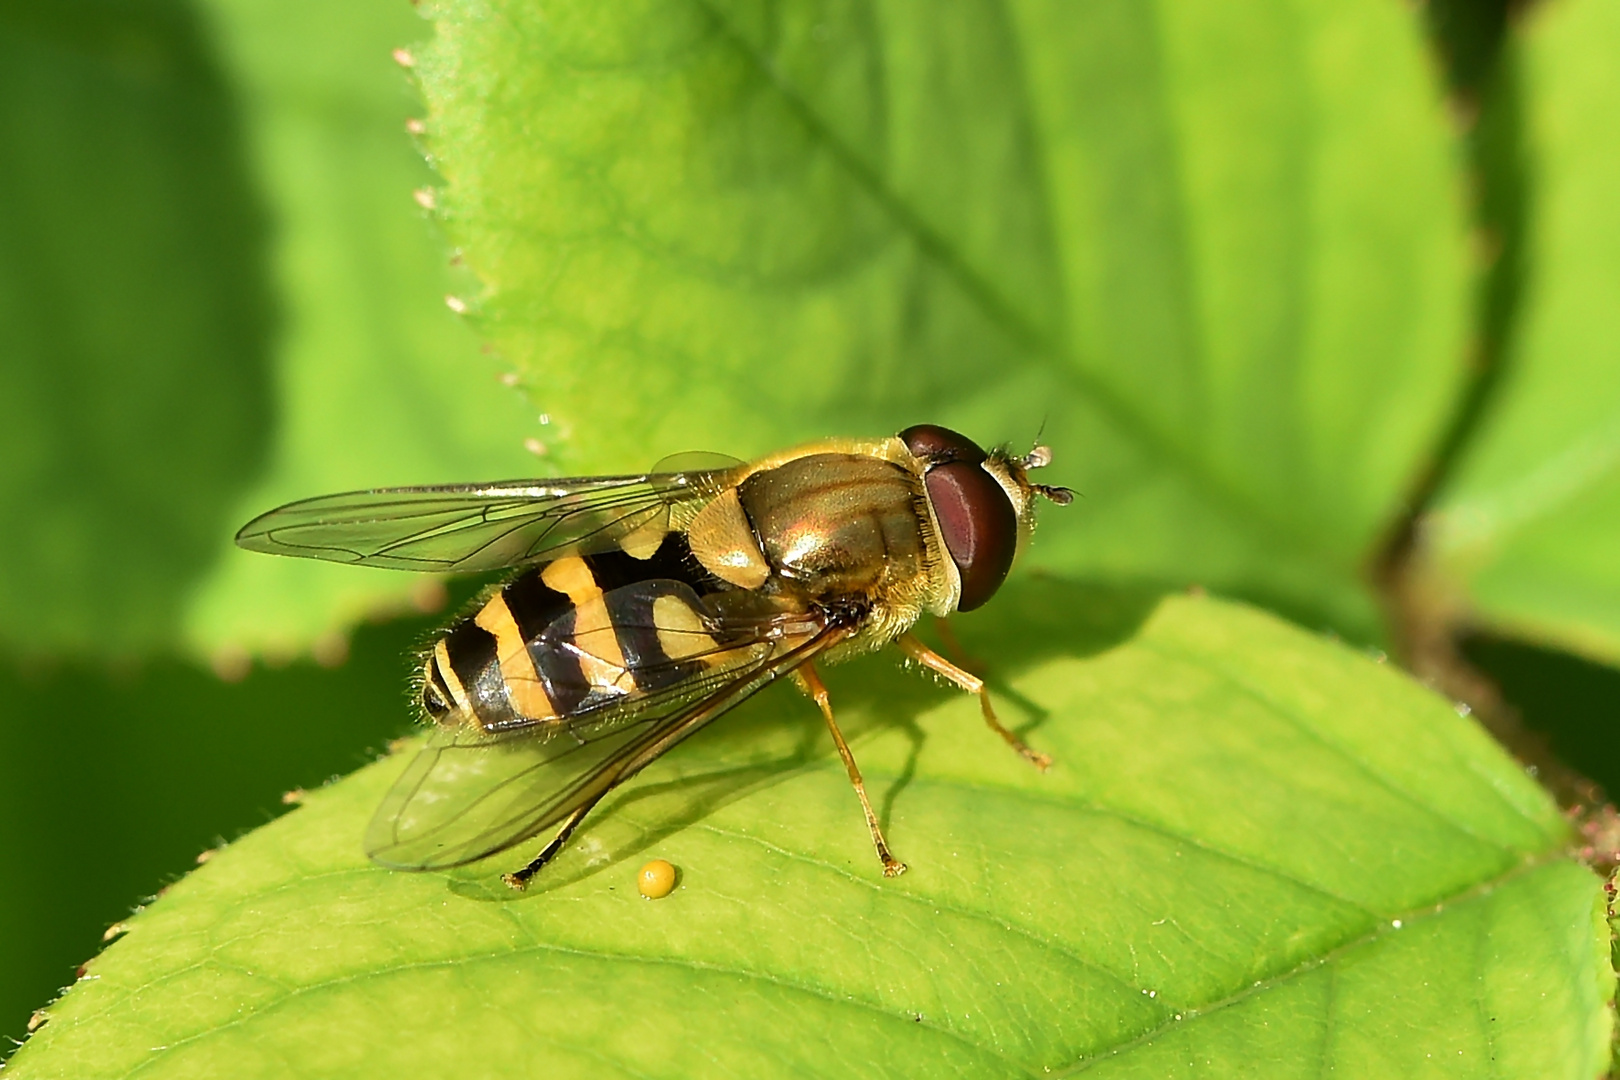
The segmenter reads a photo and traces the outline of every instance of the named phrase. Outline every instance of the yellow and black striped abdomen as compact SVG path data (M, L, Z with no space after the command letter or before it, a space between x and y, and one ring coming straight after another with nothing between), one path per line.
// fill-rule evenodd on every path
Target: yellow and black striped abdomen
M701 599L724 588L693 559L684 535L669 532L655 551L642 560L622 551L567 557L527 570L493 595L475 615L452 628L435 646L425 666L424 706L435 721L452 725L469 721L490 732L560 721L617 702L672 686L703 667L721 647L705 624Z

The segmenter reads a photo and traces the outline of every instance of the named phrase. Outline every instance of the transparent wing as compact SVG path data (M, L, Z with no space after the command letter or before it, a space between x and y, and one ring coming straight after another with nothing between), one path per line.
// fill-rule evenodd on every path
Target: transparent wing
M703 455L704 470L663 470L643 475L383 489L324 496L291 503L257 517L237 532L236 543L247 550L395 569L454 572L500 569L553 558L565 550L582 555L610 549L622 538L644 528L653 541L670 527L670 509L682 503L713 496L727 485L731 469L719 455Z
M659 688L580 710L565 720L492 735L462 729L437 731L392 788L371 822L364 842L369 856L379 863L396 869L434 870L477 861L538 834L596 800L673 745L837 640L844 633L808 621L806 614L736 612L710 625L707 642L679 660L624 661L644 684L666 680ZM692 633L688 619L665 617L670 608L648 604L646 628L665 634ZM668 586L686 587L675 581L641 582L607 594L611 600Z

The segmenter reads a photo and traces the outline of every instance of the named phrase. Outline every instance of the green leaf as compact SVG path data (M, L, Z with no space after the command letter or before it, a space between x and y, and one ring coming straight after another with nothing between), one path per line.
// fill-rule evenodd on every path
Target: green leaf
M102 931L160 886L194 867L198 853L280 815L282 794L297 785L314 786L360 767L410 725L402 697L417 644L433 630L430 620L420 618L361 628L345 665L332 671L306 661L252 671L241 682L227 683L195 664L170 656L112 668L99 656L26 667L0 660L0 719L6 736L0 762L0 851L6 852L5 885L0 895L0 1040L21 1036L32 1012L72 979L75 967L99 950Z
M871 658L832 671L827 680L907 875L882 879L846 779L813 707L775 689L655 764L604 807L527 895L510 894L492 876L523 856L520 851L453 878L388 872L366 864L357 848L365 820L405 761L394 756L310 797L309 804L225 850L135 918L7 1067L15 1077L365 1075L682 1076L698 1075L1023 1076L1093 1071L1100 1076L1595 1076L1608 1062L1610 972L1601 883L1566 854L1567 828L1547 797L1471 722L1397 672L1254 611L1216 601L1103 591L1048 578L1025 580L964 626L967 647L988 659L1003 712L1058 761L1047 775L1032 771L985 730L973 701ZM683 881L671 898L651 903L635 895L635 868L654 855L677 863Z
M1504 632L1553 643L1611 663L1620 662L1620 563L1615 557L1620 521L1620 258L1620 80L1613 58L1620 52L1620 4L1612 0L1564 0L1537 6L1513 41L1510 107L1520 111L1529 212L1523 293L1501 384L1441 503L1432 529L1437 563L1489 623Z
M278 227L271 259L281 309L276 406L280 420L265 477L237 500L235 525L281 502L346 489L524 475L541 471L521 444L536 429L520 398L498 384L496 367L443 304L453 285L444 248L411 195L432 179L404 132L406 118L419 107L390 53L424 31L407 6L388 0L333 5L311 0L266 5L255 0L204 0L220 49L238 86L254 171ZM313 637L379 607L400 606L415 583L405 575L359 574L343 568L235 551L222 536L223 556L190 598L183 634L194 648L208 651L221 643L280 651L304 648Z
M621 470L696 445L742 455L826 433L885 433L924 419L1024 445L1044 422L1060 479L1085 493L1083 509L1052 522L1035 557L1046 566L1115 580L1198 581L1375 636L1359 569L1435 437L1461 375L1468 272L1451 140L1413 13L1377 0L1258 3L949 4L648 0L610 5L519 0L437 0L435 43L418 57L448 229L484 282L482 325L550 416L568 469Z
M13 526L0 531L0 639L13 649L131 652L183 645L206 655L227 646L289 653L377 608L403 606L414 581L250 556L233 549L230 535L250 516L279 502L345 488L538 472L521 441L538 428L523 398L498 384L496 366L443 304L453 285L442 244L411 195L432 179L403 129L415 96L389 52L423 34L424 25L396 0L262 4L245 0L79 2L7 6L0 14L0 133L8 161L0 186L0 414L0 516Z

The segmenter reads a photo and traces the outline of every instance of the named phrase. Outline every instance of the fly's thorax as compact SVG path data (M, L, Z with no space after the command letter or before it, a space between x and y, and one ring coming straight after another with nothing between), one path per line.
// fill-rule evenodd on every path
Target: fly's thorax
M881 439L833 438L820 440L773 452L746 464L735 477L735 482L740 483L754 474L773 470L792 461L808 457L831 455L862 457L888 462L910 469L915 463L914 456L897 435Z
M925 535L926 509L918 476L895 463L869 455L831 452L805 455L748 476L736 490L736 500L772 578L783 588L820 603L840 597L863 597L881 604L894 590L915 591L939 562Z
M712 500L699 511L686 526L687 539L695 558L707 571L726 583L742 589L758 589L768 581L773 569L762 549L760 539L740 500L738 488L731 488Z
M752 590L824 610L840 602L857 601L865 614L859 630L834 652L864 651L881 644L908 628L924 610L948 611L955 599L956 575L929 512L915 459L897 437L878 441L835 440L784 451L747 466L736 486L710 501L682 525L697 561L714 576L739 589Z
M827 534L826 523L852 508L858 514L868 510L857 490L866 476L876 475L883 484L892 482L884 464L904 470L914 460L897 437L879 440L828 439L775 452L739 468L730 478L730 486L693 512L673 514L672 525L686 533L699 564L719 579L740 589L758 590L770 583L772 592L785 590L817 600L829 585L826 572L840 560L807 533ZM829 468L840 473L839 481L828 487L816 473ZM818 561L807 548L819 550L823 558ZM792 532L792 539L784 543L784 532Z

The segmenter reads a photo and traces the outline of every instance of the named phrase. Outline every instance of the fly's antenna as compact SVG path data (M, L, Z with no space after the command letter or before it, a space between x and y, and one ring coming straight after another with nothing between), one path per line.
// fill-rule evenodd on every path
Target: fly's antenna
M1052 453L1049 447L1043 445L1041 441L1048 418L1044 416L1038 429L1030 452L1021 459L1020 463L1025 470L1044 467L1052 461Z
M1046 485L1031 485L1031 489L1034 493L1043 497L1060 506L1070 505L1076 497L1076 492L1066 487Z
M1051 463L1053 456L1050 447L1042 444L1040 440L1047 422L1044 416L1036 436L1035 443L1031 450L1019 463L1025 471L1045 467ZM1065 506L1072 503L1076 494L1073 490L1066 487L1049 485L1031 484L1030 488L1032 492L1056 504Z

